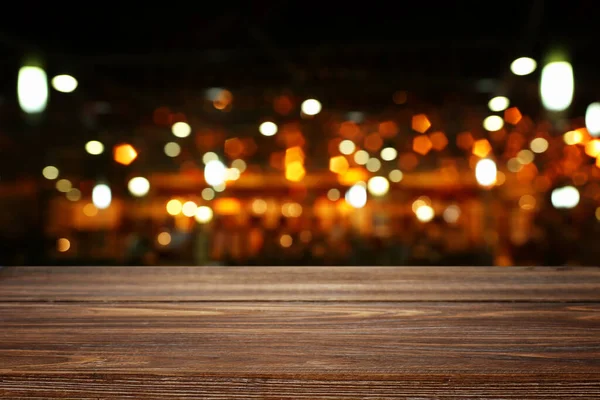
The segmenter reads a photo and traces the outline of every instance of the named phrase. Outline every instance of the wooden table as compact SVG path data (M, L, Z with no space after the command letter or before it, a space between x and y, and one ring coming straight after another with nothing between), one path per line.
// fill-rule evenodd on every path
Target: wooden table
M158 267L17 267L0 269L0 398L13 399L167 399L319 399L555 399L600 399L600 268L422 268L300 267L296 268Z

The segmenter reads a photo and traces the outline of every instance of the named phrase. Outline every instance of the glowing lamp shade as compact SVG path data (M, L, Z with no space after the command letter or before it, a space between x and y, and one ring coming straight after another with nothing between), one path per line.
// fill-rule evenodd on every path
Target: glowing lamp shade
M221 161L217 160L210 160L205 164L204 174L205 180L208 185L215 186L220 185L224 183L227 176L227 169Z
M366 205L367 201L367 192L366 188L362 185L356 184L347 191L345 195L345 199L348 204L354 208L362 208Z
M548 111L562 111L567 109L571 104L574 92L574 81L573 70L571 64L565 61L549 62L542 70L540 88L540 92L543 105Z
M45 72L42 68L33 66L24 66L19 70L17 88L18 99L21 109L28 114L34 114L43 112L46 107L48 99L48 90L47 77Z
M486 187L493 186L496 182L497 172L497 168L496 164L493 160L489 159L480 159L476 165L475 174L477 182L482 186Z
M136 197L142 197L149 193L150 187L150 183L146 178L142 177L135 177L128 181L128 189L131 194Z
M92 191L92 201L94 205L95 205L97 209L105 209L109 207L111 203L112 199L112 195L110 187L104 184L97 184Z
M73 77L69 75L63 75L59 75L55 76L52 80L52 85L54 89L60 92L67 93L71 93L76 89L78 85L78 81Z
M600 136L600 102L595 102L590 104L587 108L585 116L585 123L589 133L593 136Z

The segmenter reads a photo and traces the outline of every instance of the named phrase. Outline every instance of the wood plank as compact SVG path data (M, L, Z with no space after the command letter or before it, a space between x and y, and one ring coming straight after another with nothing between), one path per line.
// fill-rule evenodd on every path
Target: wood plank
M185 303L32 303L3 302L0 306L0 398L54 399L61 398L85 399L124 398L148 399L171 398L202 399L368 398L459 399L501 398L505 399L600 398L600 306L596 304L522 303L423 303L330 303L217 302Z
M575 302L600 301L600 268L495 267L255 267L8 267L0 270L0 301L542 301Z

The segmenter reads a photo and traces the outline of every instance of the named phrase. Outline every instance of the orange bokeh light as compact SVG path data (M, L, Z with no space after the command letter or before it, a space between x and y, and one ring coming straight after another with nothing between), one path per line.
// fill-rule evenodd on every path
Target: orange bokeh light
M121 144L114 147L113 156L115 161L120 164L124 165L128 165L132 163L136 159L138 154L134 148L129 144Z
M483 158L485 157L491 152L492 148L488 140L486 139L480 139L475 142L473 146L472 153L474 155L478 157Z
M506 109L504 113L504 117L505 121L513 125L517 125L521 120L522 119L522 115L518 108L516 107L513 107Z
M421 133L425 133L431 126L431 123L425 114L417 114L419 115L414 115L412 118L412 129L416 131Z
M447 146L448 142L446 135L441 131L437 131L431 134L430 135L430 139L432 144L432 148L437 151L441 151L442 150Z
M428 136L418 136L413 139L413 150L417 153L422 155L426 155L432 148L432 143Z

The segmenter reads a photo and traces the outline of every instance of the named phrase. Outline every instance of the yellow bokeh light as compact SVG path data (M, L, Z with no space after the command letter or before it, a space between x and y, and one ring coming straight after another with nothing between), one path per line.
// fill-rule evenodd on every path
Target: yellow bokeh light
M342 174L346 172L347 171L349 167L349 163L348 162L344 156L335 156L337 157L332 157L330 160L329 167L330 171L331 171L338 174Z
M180 201L176 199L172 199L166 204L166 209L169 214L173 216L177 215L181 213L183 207L181 201Z
M171 237L170 233L166 232L162 232L157 235L157 241L160 245L165 246L169 245L171 242Z
M268 206L266 201L262 199L255 199L252 203L251 207L253 213L259 215L264 214L267 210Z
M285 176L287 180L294 182L298 182L302 180L305 176L306 172L302 163L298 161L295 161L286 166L285 172Z
M581 132L577 130L567 131L563 136L563 141L568 145L574 145L579 143L583 140L583 136Z

